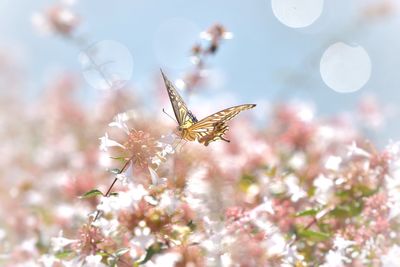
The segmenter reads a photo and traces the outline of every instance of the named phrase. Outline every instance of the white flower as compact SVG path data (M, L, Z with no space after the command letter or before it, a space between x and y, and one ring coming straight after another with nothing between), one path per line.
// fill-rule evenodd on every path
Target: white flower
M234 261L233 260L230 253L225 253L221 255L221 263L223 267L226 267L233 266Z
M314 116L314 108L310 105L303 103L305 104L300 104L298 105L298 109L296 113L298 118L302 121L305 122L310 122L313 120Z
M393 142L391 139L388 145L387 144L386 151L387 151L391 154L394 155L398 155L400 152L400 142Z
M157 166L158 167L162 162L162 160L166 158L168 154L172 154L174 153L174 149L171 144L167 143L164 141L159 141L168 139L166 137L162 137L158 142L157 140L157 147L162 149L158 152L157 153L153 158L152 156L151 162Z
M106 132L105 135L99 139L101 142L100 146L100 150L106 152L108 149L108 147L120 147L125 149L125 147L117 142L108 138L108 134Z
M58 237L55 237L51 238L51 245L54 251L59 251L63 249L64 247L73 243L77 242L77 240L64 238L63 235L63 231L60 231Z
M205 40L210 41L213 39L213 34L207 31L204 31L200 33L200 38ZM232 32L227 31L223 31L222 36L221 34L222 39L228 40L233 39L234 36Z
M131 118L127 115L129 114L125 112L124 113L120 113L115 116L113 122L109 123L109 126L112 127L116 127L123 130L125 133L129 134L129 129L125 122L129 120Z
M43 267L43 265L39 264L34 260L33 259L29 259L29 260L22 261L15 265L12 266L19 267L27 267L25 266L34 267Z
M288 164L291 168L295 170L299 170L299 169L303 168L306 162L306 158L304 153L298 152L293 155L289 161Z
M328 178L323 175L320 175L314 180L313 185L321 192L326 192L330 190L334 184L332 180Z
M340 165L342 161L342 158L340 157L334 156L330 156L325 163L325 168L329 170L336 171L338 170Z
M400 162L398 152L399 154L399 149L397 145L399 143L396 143L390 146L386 149L389 150L393 158L390 162L390 169L389 173L385 178L385 186L389 196L388 203L389 208L390 206L390 211L389 218L392 219L397 218L400 213Z
M156 156L155 156L151 158L151 163L158 167L159 166L161 165L162 161L160 157Z
M73 24L76 19L76 17L71 11L66 9L62 9L59 14L59 17L60 21L66 24Z
M306 266L305 262L304 261L304 256L298 253L298 249L297 249L296 245L292 244L287 244L285 248L285 250L283 254L284 256L283 260L280 266L283 267L292 267L298 265L300 264L298 263L302 263L301 266Z
M227 31L226 30L223 34L222 38L227 40L232 39L233 39L234 36L232 32Z
M350 240L347 240L339 236L336 236L334 240L334 244L333 247L337 249L339 251L344 252L345 249L355 244L355 242Z
M276 233L272 233L266 240L266 245L268 256L281 255L286 252L287 244L285 238L278 232L274 232Z
M152 260L143 265L145 267L173 267L180 261L182 256L179 253L175 252L168 252L170 253L159 254L154 256Z
M113 219L109 220L110 219L105 219L102 217L99 218L90 225L92 225L99 228L105 236L109 236L116 232L117 231L119 226L120 226L119 222L117 219Z
M250 213L251 217L253 213L254 214L257 214L259 212L265 211L271 214L273 214L275 213L272 205L272 201L269 198L265 197L264 196L262 204L259 205L253 209Z
M350 240L345 239L340 236L336 236L334 240L333 250L330 250L326 256L325 257L325 263L321 266L326 267L341 267L346 265L344 263L348 261L348 259L345 255L346 253L346 249L355 244L355 242Z
M135 237L129 242L134 246L141 248L143 250L147 249L150 246L154 243L155 239L151 232L150 228L146 227L136 227L134 230Z
M185 190L186 200L190 207L197 212L203 214L201 215L207 214L210 199L209 195L211 190L211 186L209 182L204 178L206 178L207 170L205 167L200 167L191 172L188 178Z
M76 207L72 206L73 205L63 204L59 204L61 205L57 206L55 213L59 218L68 219L66 220L71 220L73 216L76 216Z
M6 236L6 231L4 229L0 228L0 241L2 241Z
M38 261L43 264L44 267L51 267L55 266L55 263L61 261L54 256L54 255L45 254L41 256Z
M296 202L307 195L305 191L299 186L299 181L297 177L293 175L286 176L285 183L288 189L288 192L291 196L291 200L294 202Z
M346 258L342 255L342 253L338 251L330 250L326 256L325 259L325 263L320 267L343 267L345 266L343 262Z
M381 256L382 266L383 267L400 267L400 262L399 258L400 252L400 247L397 245L393 245L386 254Z
M106 265L101 262L102 258L102 256L100 255L90 255L85 257L85 262L84 266L87 267L106 267Z
M175 197L173 192L169 190L167 190L163 192L160 198L159 207L160 208L166 211L167 214L170 215L175 212L179 202L179 200Z
M332 193L332 189L334 184L334 182L330 179L321 174L314 180L313 184L316 188L315 196L317 201L322 204L326 204L328 200Z
M202 32L201 32L199 37L202 39L209 41L212 40L212 36L209 32L205 31L204 31Z
M166 184L167 180L167 178L160 178L156 172L155 170L154 170L150 167L148 167L150 174L152 182L153 183L151 184L155 186L162 185Z
M348 151L347 155L350 157L354 155L357 156L361 156L369 158L371 157L371 154L362 149L358 147L355 141L353 141L351 145L347 147Z
M102 197L100 204L97 207L97 209L106 213L113 211L116 211L134 206L138 205L137 204L143 197L148 195L148 192L144 189L143 185L135 186L129 183L129 190L125 192L121 192L117 195L113 195L108 197Z
M115 178L118 179L121 183L121 184L125 186L129 184L128 183L129 180L126 174L127 173L120 173L116 175Z
M111 166L112 161L110 156L107 152L103 151L102 150L99 154L98 161L101 166L108 168Z
M389 201L388 205L390 209L390 212L388 217L389 219L393 219L397 217L400 213L400 197L396 196L395 198L390 198Z
M65 267L72 267L81 266L85 266L87 265L83 265L83 263L81 259L79 258L75 258L69 261L63 260L62 262L62 266Z
M25 240L19 245L19 248L23 251L25 251L33 254L37 252L36 243L37 243L37 239L36 238L33 238Z

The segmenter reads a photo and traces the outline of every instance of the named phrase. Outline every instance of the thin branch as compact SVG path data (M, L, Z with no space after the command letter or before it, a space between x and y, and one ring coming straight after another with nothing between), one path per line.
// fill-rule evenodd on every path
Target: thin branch
M118 178L116 176L114 180L108 189L104 197L109 197L111 193L111 191L116 182L117 182ZM126 162L122 168L117 174L118 175L124 172L133 158L133 156L131 156ZM95 217L93 221L94 222L100 217L101 213L100 209L99 211L98 209Z

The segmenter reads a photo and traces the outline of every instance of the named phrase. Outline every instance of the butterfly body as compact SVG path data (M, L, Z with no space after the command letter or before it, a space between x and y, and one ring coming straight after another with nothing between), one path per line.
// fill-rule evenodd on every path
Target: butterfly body
M228 142L230 141L226 139L225 140L224 135L229 129L227 122L244 110L250 109L256 106L255 104L246 104L228 108L215 113L199 121L187 107L183 100L174 86L168 79L162 71L161 71L167 90L174 112L176 118L179 125L178 130L182 139L189 141L196 141L207 146L211 142L221 140Z

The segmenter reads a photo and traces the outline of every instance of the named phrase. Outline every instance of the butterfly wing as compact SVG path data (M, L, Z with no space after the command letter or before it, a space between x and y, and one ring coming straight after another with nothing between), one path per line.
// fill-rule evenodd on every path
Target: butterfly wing
M164 81L170 100L176 118L180 126L190 124L190 125L195 123L198 121L197 119L191 112L187 107L182 98L179 94L172 82L167 78L165 74L161 71Z
M207 146L210 142L214 141L219 140L229 141L222 136L227 132L229 128L227 122L233 118L237 115L242 111L253 108L257 105L253 104L245 104L228 108L213 114L199 121L191 126L188 130L190 135L195 136L200 143L203 143Z

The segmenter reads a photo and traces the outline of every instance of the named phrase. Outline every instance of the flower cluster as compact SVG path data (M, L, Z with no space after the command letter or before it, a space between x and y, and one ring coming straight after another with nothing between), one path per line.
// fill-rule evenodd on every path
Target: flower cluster
M209 56L216 54L223 41L224 40L228 40L233 38L233 34L226 29L223 25L219 24L215 24L205 31L200 34L200 37L203 42L200 42L194 45L191 49L191 61L194 67L185 74L184 73L183 78L177 81L177 86L181 89L186 89L190 93L198 87L202 85L206 82L209 75L209 71L207 68L207 60Z
M58 34L64 36L70 36L76 29L80 23L80 18L71 8L64 4L58 3L50 7L42 13L35 13L32 17L32 22L39 32L46 34L51 33Z
M134 265L155 266L273 266L312 265L335 266L392 265L399 244L400 184L399 179L400 143L392 143L380 151L364 138L354 125L338 119L318 119L307 104L278 104L272 113L270 122L265 128L249 127L254 123L243 115L232 122L229 136L231 143L214 142L208 148L192 142L178 149L176 137L163 134L170 132L168 125L158 118L148 119L140 106L112 117L107 111L116 109L102 109L104 115L92 117L73 99L72 94L78 84L70 74L49 85L51 90L44 100L53 104L44 105L25 122L25 127L32 127L29 135L14 136L22 142L32 142L31 151L39 156L33 158L24 154L25 148L14 147L12 157L6 160L18 160L14 167L24 172L8 183L12 199L8 208L17 211L2 224L2 229L10 229L0 237L7 240L1 248L5 256L2 261L17 264L42 264L46 266L113 266L130 266ZM116 178L115 187L103 194L112 177ZM100 106L121 104L112 97ZM3 123L8 123L10 131L17 126L3 117ZM34 128L39 122L43 127L40 132ZM98 132L106 132L99 142ZM108 125L104 120L105 116L111 119ZM2 174L7 177L6 167Z
M0 173L1 222L0 227L0 265L13 266L182 266L399 266L400 236L400 143L392 142L383 148L376 147L363 133L363 120L373 118L381 122L379 106L371 100L361 103L358 115L345 119L338 117L320 118L309 105L297 102L280 103L272 108L268 123L254 120L251 116L239 116L230 123L229 142L212 142L208 148L194 142L183 145L171 131L168 119L151 112L137 102L135 96L121 89L111 91L90 110L76 99L74 93L84 86L74 73L64 73L47 85L44 95L38 103L24 106L20 98L9 94L7 104L0 106L0 137L14 139L1 146ZM205 58L218 51L222 40L233 37L222 25L216 24L200 35L207 40L206 45L196 45L192 50L196 73L204 68ZM55 33L71 35L79 21L76 16L57 7L45 15ZM199 85L194 77L184 82L190 89Z

